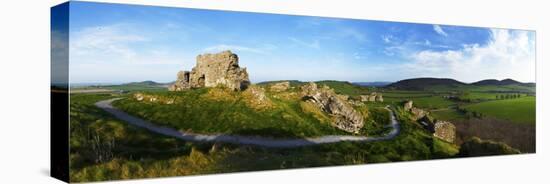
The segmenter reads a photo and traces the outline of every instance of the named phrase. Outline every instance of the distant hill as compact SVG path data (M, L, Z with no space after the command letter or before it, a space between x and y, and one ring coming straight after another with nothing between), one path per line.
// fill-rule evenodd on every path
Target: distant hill
M524 83L511 79L498 80L494 79L489 79L485 80L482 80L477 82L471 83L472 85L483 86L491 85L494 86L515 85L526 86L535 86L535 83Z
M158 83L153 81L147 80L148 81L134 82L133 82L125 84L126 85L148 85L152 86L163 85L162 83Z
M408 90L424 90L429 88L438 86L443 87L460 87L468 84L452 79L444 78L414 78L412 79L407 79L392 83L386 86L386 87L395 89Z
M433 90L437 91L454 90L470 90L485 91L489 91L510 92L508 93L518 92L535 93L535 83L525 83L519 82L515 80L510 79L498 80L492 79L482 80L477 82L471 83L466 83L458 81L453 79L443 78L415 78L403 80L384 86L386 88L402 90Z
M171 84L169 83L161 83L148 80L146 81L136 82L132 82L118 85L114 85L104 86L104 87L115 90L132 91L160 91L167 90L167 87Z
M360 86L371 87L382 87L392 83L393 82L353 82L352 84Z
M278 80L276 81L267 81L256 83L256 84L261 86L264 85L268 85L277 83L281 82L285 82L287 81L291 84L289 85L299 85L304 84L304 82L296 80Z

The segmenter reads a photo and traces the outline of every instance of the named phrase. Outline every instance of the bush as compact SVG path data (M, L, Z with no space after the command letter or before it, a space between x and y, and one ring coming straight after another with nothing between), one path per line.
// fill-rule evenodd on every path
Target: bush
M479 156L501 155L512 154L520 154L520 151L500 142L489 141L483 140L477 137L473 137L462 144L458 155L466 157Z

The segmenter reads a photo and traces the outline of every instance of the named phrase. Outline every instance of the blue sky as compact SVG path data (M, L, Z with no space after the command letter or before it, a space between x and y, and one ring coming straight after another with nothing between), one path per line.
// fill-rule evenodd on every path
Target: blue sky
M114 83L151 80L162 82L174 81L178 70L189 70L195 65L195 57L200 54L230 50L239 55L241 67L247 67L252 82L289 79L308 81L322 80L367 81L391 81L419 77L443 77L468 82L491 78L499 79L510 78L526 82L535 82L535 65L534 32L516 30L494 29L436 25L298 16L221 11L79 2L72 2L70 12L70 79L72 83L85 83L94 82Z

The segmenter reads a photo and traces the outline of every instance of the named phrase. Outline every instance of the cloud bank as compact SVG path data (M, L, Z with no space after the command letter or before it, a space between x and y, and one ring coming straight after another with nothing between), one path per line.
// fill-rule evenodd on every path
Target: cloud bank
M474 44L470 45L463 45L463 49L440 51L424 50L416 52L410 55L411 62L406 63L401 66L406 75L415 76L423 76L453 78L466 82L473 82L477 80L494 78L499 79L511 78L517 80L527 82L535 82L535 54L534 35L530 35L528 31L520 31L497 29L491 29L491 37L485 45Z

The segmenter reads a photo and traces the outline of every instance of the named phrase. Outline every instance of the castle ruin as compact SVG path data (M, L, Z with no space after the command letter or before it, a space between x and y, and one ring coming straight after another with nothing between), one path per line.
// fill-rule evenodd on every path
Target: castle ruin
M230 51L224 51L216 54L206 54L198 55L196 59L196 64L191 71L182 71L178 72L176 81L173 85L169 86L169 91L181 91L193 88L210 87L222 86L237 91L241 91L247 88L250 84L249 78L246 69L238 66L238 56Z

